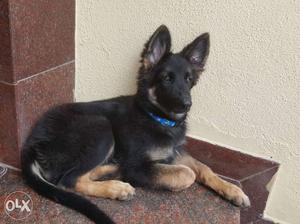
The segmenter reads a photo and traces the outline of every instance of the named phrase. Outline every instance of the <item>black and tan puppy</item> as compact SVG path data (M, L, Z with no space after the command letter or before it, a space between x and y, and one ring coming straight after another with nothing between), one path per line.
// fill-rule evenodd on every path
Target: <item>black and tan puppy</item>
M113 99L84 103L74 103L62 105L54 108L49 111L38 121L27 140L22 152L22 170L27 183L36 191L42 195L64 205L81 212L96 223L113 223L112 220L86 199L72 191L91 196L123 200L130 199L135 193L134 186L143 186L158 189L162 188L174 191L179 191L188 187L196 181L209 187L238 206L250 206L250 201L241 189L219 178L210 168L189 156L184 150L186 127L185 119L192 104L190 90L197 82L200 74L203 70L209 51L209 35L205 33L198 37L177 54L170 52L171 44L170 34L166 26L160 26L154 33L146 44L141 56L141 65L138 76L138 89L136 94L132 96L123 96ZM117 173L118 178L101 180L101 177Z

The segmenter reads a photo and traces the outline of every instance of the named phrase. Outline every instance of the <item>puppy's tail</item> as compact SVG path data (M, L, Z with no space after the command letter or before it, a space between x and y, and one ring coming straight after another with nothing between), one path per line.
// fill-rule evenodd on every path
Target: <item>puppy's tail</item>
M34 160L34 156L28 154L34 154L29 151L25 152L27 153L22 153L22 172L25 179L28 185L32 188L39 194L53 201L63 205L77 211L81 213L87 217L91 220L98 224L114 224L114 222L103 212L94 204L88 200L74 193L65 191L46 181L42 176L40 172L38 163Z

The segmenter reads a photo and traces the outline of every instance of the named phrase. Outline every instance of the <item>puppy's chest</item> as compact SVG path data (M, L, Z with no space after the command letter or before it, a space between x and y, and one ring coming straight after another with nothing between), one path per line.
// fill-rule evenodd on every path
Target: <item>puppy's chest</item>
M180 143L182 144L171 145L158 146L154 146L147 150L147 153L146 153L149 160L154 161L168 161L173 159L178 155L180 148L181 150L181 145L183 145L184 142Z
M169 158L170 158L174 157L175 153L174 151L175 151L173 147L170 147L166 146L164 147L154 147L150 149L147 151L147 155L148 159L152 161L156 161L167 160Z

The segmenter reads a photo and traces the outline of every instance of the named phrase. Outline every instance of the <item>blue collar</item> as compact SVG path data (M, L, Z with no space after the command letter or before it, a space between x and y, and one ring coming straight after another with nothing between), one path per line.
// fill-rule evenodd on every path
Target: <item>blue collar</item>
M154 113L148 112L147 112L150 116L154 120L159 123L163 126L173 127L177 124L176 123L175 121L167 120L169 119L162 118L158 116L153 114Z

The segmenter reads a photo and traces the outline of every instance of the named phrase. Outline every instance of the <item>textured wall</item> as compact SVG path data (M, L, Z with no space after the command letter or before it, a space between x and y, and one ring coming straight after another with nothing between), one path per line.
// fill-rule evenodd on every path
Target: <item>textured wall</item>
M299 129L300 123L300 31L300 2L293 0L237 1L173 1L169 0L135 1L111 1L77 0L77 11L76 60L77 65L76 96L77 101L85 101L131 93L135 93L135 80L140 52L145 41L158 25L163 23L169 26L173 36L173 49L177 51L202 32L210 31L211 37L211 51L206 70L197 87L193 89L194 104L189 120L191 135L227 146L248 153L274 159L282 164L265 213L272 218L290 223L300 223L300 155L299 151L300 145Z

